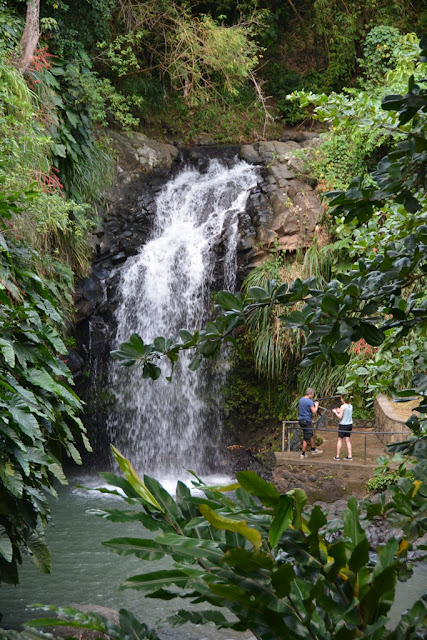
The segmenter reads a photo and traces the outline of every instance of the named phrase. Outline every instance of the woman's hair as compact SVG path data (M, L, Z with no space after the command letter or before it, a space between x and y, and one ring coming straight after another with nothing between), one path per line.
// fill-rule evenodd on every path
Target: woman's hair
M352 398L352 396L347 394L341 394L341 396L340 397L343 403L351 404Z

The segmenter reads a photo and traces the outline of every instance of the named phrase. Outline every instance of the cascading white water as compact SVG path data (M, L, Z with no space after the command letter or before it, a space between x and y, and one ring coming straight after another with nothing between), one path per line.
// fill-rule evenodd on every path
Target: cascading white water
M213 278L218 272L216 247L221 243L223 251L221 280L225 288L233 289L235 282L239 213L244 211L249 191L257 182L257 168L237 160L232 168L225 167L217 160L211 160L207 171L203 173L188 167L164 186L157 199L157 209L152 238L137 255L126 262L121 271L121 302L116 311L117 329L116 344L127 340L132 333L138 333L146 343L159 335L176 338L180 328L197 329L209 315L210 289ZM127 369L114 364L111 373L111 386L116 397L116 406L109 422L109 434L111 439L139 470L164 476L178 474L184 467L205 473L213 470L215 447L219 429L217 388L221 374L204 365L196 372L189 371L188 366L192 354L183 352L170 383L166 380L169 370L168 363L162 363L163 374L157 381L143 380L141 369L134 367Z

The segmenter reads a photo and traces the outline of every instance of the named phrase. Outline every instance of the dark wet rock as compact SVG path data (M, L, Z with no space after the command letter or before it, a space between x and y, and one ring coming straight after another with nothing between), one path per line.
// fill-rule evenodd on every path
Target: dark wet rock
M67 365L75 377L81 375L84 365L84 360L74 348L68 348L68 353L66 359Z

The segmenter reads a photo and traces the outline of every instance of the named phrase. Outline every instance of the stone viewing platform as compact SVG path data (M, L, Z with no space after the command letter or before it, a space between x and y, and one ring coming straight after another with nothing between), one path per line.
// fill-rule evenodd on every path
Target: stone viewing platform
M331 501L355 495L359 498L366 494L365 486L368 479L374 475L374 470L378 465L377 461L378 457L388 454L386 446L376 434L374 425L370 427L356 427L351 434L353 461L343 460L347 453L345 442L343 443L340 461L335 460L338 430L336 425L331 424L326 427L315 429L315 436L320 436L323 441L318 447L323 451L318 455L313 455L308 451L308 458L301 460L301 433L298 427L292 429L291 448L294 450L275 453L275 466L273 474L273 482L280 492L285 492L297 487L303 488L312 501L318 500Z
M321 500L329 502L352 495L360 497L366 493L365 486L367 480L373 476L377 463L371 460L364 464L362 455L359 460L357 453L353 452L354 461L346 461L342 459L336 462L333 458L333 452L326 452L326 447L322 443L323 453L319 455L308 454L308 459L301 459L299 452L291 452L275 453L276 462L273 475L273 482L279 492L284 493L294 488L299 487L303 489L312 501Z
M400 404L394 403L381 393L375 400L375 419L363 420L355 420L351 438L353 461L343 460L347 453L345 441L342 446L340 461L334 460L338 433L338 419L328 412L326 421L322 421L322 416L314 426L315 437L321 437L322 443L317 445L323 452L318 455L312 455L308 449L308 458L301 459L302 432L296 420L283 422L282 443L282 451L275 453L275 464L272 481L280 492L285 492L297 487L303 488L311 501L322 500L327 502L354 495L359 498L366 494L366 483L374 474L378 458L388 454L387 444L407 439L412 431L404 424L418 404L418 398L412 398L410 402Z

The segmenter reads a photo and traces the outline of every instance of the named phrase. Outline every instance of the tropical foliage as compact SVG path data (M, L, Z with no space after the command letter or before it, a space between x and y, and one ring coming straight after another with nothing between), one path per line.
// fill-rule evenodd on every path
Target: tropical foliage
M54 481L66 482L62 467L63 455L79 463L81 458L75 445L82 443L90 449L79 414L83 405L71 388L72 376L66 364L67 352L63 340L73 307L74 274L83 275L87 271L89 254L86 236L93 223L88 207L65 198L62 185L52 164L53 139L49 134L51 122L45 122L41 100L9 61L10 52L16 42L15 22L7 15L0 23L0 247L0 484L0 582L18 583L18 567L24 555L30 555L42 572L50 571L49 552L42 536L50 511L47 495L56 495Z
M419 433L406 442L394 445L394 449L418 458L409 475L404 474L390 490L390 500L373 503L366 499L360 512L355 497L351 497L340 521L329 521L319 506L308 507L305 492L299 488L280 495L272 484L263 480L253 472L238 472L237 483L224 487L207 485L194 475L193 485L200 495L193 495L185 484L178 481L175 500L155 479L148 476L140 479L129 461L112 448L123 475L105 473L101 475L112 488L98 491L122 497L131 509L110 509L93 513L114 522L141 522L145 528L158 534L145 538L115 538L104 543L112 551L122 556L133 555L142 560L154 561L168 556L173 562L173 568L143 573L127 578L121 587L136 589L147 597L168 600L179 597L194 603L210 605L206 610L181 608L165 621L171 625L215 623L218 627L242 631L250 630L257 639L268 640L311 638L319 640L349 638L416 640L423 636L427 604L420 599L404 614L394 630L386 628L397 580L405 581L411 574L415 561L407 559L409 552L426 531L425 507L426 503L426 440ZM370 545L365 531L366 523L384 517L393 525L403 529L400 538L392 537L378 549L375 560L369 561ZM78 626L85 616L59 607L41 607L64 615ZM31 626L42 627L56 623L55 617L32 621ZM101 630L97 619L85 627ZM234 614L233 619L223 613L223 609Z
M334 1L310 0L279 2L275 0L222 0L218 2L185 2L178 0L135 2L128 0L76 0L72 3L40 0L41 48L58 57L55 61L64 69L71 65L85 70L85 76L97 101L103 102L109 114L108 122L142 123L156 128L157 135L193 137L202 130L221 136L223 141L235 141L276 131L276 124L267 114L275 115L289 123L301 122L307 112L285 97L294 89L340 90L344 86L353 86L356 77L381 75L380 68L394 63L393 44L409 29L422 30L427 18L423 0L413 0L409 5L401 0ZM10 11L8 39L22 33L26 4L20 0L2 0ZM229 135L218 126L218 118L225 124ZM205 117L207 105L210 117Z
M56 495L54 481L66 482L62 469L62 455L68 455L79 464L80 456L74 444L82 437L86 447L90 449L79 414L81 403L70 387L73 378L64 361L67 352L60 335L65 326L62 312L64 297L70 296L72 277L71 271L58 262L51 266L61 272L67 287L49 280L37 274L35 254L29 247L7 240L4 234L0 232L0 299L2 307L0 317L0 403L1 407L0 428L0 582L18 583L18 568L24 553L30 555L42 572L50 572L49 553L43 537L43 528L48 520L50 509L46 494ZM16 209L11 196L0 200L2 219Z
M272 378L283 373L284 355L296 359L301 347L305 365L323 369L326 362L340 373L357 351L344 388L396 389L415 379L410 393L425 394L425 256L426 92L421 81L425 68L415 36L401 36L411 23L426 24L424 3L380 0L284 3L268 0L205 2L84 0L31 2L41 8L41 38L22 75L19 71L19 42L24 26L25 2L0 0L0 219L1 323L0 356L0 580L16 583L21 556L27 552L44 572L50 567L42 529L50 515L45 492L54 493L53 480L65 481L61 466L61 452L80 462L75 444L80 437L89 448L78 414L81 404L71 389L63 337L67 315L72 306L73 273L83 276L88 264L87 234L96 222L92 207L112 172L111 154L99 127L106 125L127 128L154 121L164 136L176 135L185 124L188 137L219 123L224 140L264 135L270 122L262 84L264 76L283 116L298 122L297 102L288 102L285 89L301 88L307 78L318 91L340 89L362 72L360 86L341 94L300 96L305 108L316 105L315 115L336 127L311 165L319 180L343 190L330 195L336 245L322 262L310 251L301 278L289 285L281 265L271 265L271 273L253 273L244 293L218 292L217 317L198 333L182 330L178 339L159 337L150 345L134 335L113 355L127 367L139 362L147 379L160 376L159 361L166 356L174 366L182 349L193 349L192 370L219 353L221 341L236 342L235 330L242 325L251 327L258 367ZM396 578L407 574L406 547L423 530L424 466L414 467L411 477L402 473L389 502L367 507L367 517L392 517L404 528L405 538L385 545L374 568L367 564L367 544L352 500L344 521L344 538L336 543L327 537L325 517L318 509L304 515L305 496L299 491L283 496L251 474L242 474L234 501L197 481L207 500L194 498L179 484L176 503L154 479L138 480L127 461L116 453L127 479L109 476L143 512L109 515L123 520L133 517L164 532L155 542L111 542L117 550L155 557L169 555L181 564L175 571L156 578L163 585L156 595L170 597L166 584L189 585L195 598L226 606L239 616L236 624L214 613L180 614L177 621L214 619L219 625L253 629L261 637L320 635L381 637ZM118 628L88 616L85 622L113 635L156 637L124 611ZM392 638L417 637L423 604L416 603ZM334 257L345 245L353 266L333 279ZM401 446L404 452L425 458L423 436L416 419L417 438ZM384 72L393 91L379 106L378 82ZM293 551L280 566L272 550ZM128 582L143 589L152 587L149 577ZM371 174L352 181L354 166ZM274 61L269 73L263 69L266 59ZM368 223L365 237L356 227ZM360 345L379 350L361 353ZM288 340L290 328L298 339Z
M159 338L152 345L144 345L136 335L112 356L129 365L139 360L147 377L157 377L161 372L155 361L165 355L174 361L181 349L195 349L195 355L191 367L196 368L203 357L215 357L222 340L233 342L236 327L253 322L255 318L269 319L276 308L288 308L291 312L278 318L287 328L304 330L305 337L303 366L316 365L329 362L335 365L347 365L351 358L350 349L357 349L357 343L362 340L373 348L382 347L383 351L377 354L370 370L360 369L359 362L353 370L361 388L367 379L359 376L362 372L369 376L370 391L386 386L390 392L403 387L407 381L400 371L396 374L396 364L400 361L404 372L414 375L418 392L425 391L425 352L424 339L427 314L425 293L426 241L425 211L426 121L427 99L424 88L410 76L407 94L387 96L382 103L383 112L390 113L387 126L392 127L399 142L366 178L360 177L352 181L347 191L336 191L328 194L332 208L331 215L345 231L343 240L338 240L335 246L346 244L353 262L349 270L337 272L335 279L322 285L315 276L289 285L272 279L263 286L250 286L246 295L220 291L217 297L218 317L199 333L181 332L181 342ZM369 224L366 238L356 225ZM354 375L344 387L351 388L355 385ZM389 350L393 352L392 367L383 361L390 360ZM303 301L305 306L293 308ZM363 247L363 256L356 253Z

